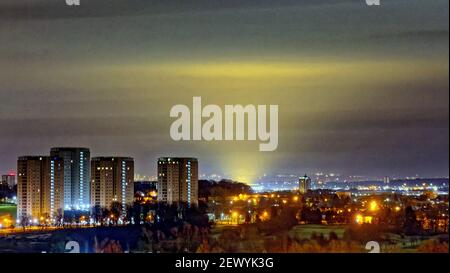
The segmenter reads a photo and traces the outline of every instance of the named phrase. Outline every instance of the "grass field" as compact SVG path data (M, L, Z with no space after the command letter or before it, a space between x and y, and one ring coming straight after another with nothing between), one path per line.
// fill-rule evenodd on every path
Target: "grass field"
M0 205L0 216L11 215L12 220L13 219L16 219L16 205L7 203L3 203L1 204Z
M345 231L346 227L345 225L299 225L294 227L289 231L289 235L294 238L301 239L310 239L311 237L314 233L317 235L323 234L325 236L324 237L328 238L330 232L335 232L339 238L342 238Z

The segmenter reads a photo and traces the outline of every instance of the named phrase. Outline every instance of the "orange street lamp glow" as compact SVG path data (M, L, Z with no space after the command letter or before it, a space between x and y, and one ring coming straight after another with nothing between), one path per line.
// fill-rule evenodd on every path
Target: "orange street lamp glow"
M375 211L378 210L378 205L376 201L372 201L370 204L370 209L371 211Z
M363 223L363 219L362 215L358 214L357 214L355 218L356 218L356 223L358 224L362 224Z
M364 223L367 223L372 224L373 218L372 216L365 216L364 219Z

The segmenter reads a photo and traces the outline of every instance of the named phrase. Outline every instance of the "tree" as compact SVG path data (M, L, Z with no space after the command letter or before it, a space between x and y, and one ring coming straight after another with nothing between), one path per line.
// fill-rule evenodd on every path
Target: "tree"
M29 221L32 219L26 215L22 215L20 218L20 224L22 227L24 231L29 224Z
M449 246L448 241L444 242L438 241L440 240L435 240L431 239L424 242L418 247L417 251L420 253L448 253L449 251Z
M329 234L329 239L330 241L334 240L338 240L339 239L337 235L334 231L331 231Z
M111 213L110 214L110 210L108 208L104 207L102 207L101 210L101 224L102 226L105 222L105 219L109 218Z
M106 238L101 241L103 242L98 243L98 240L96 236L94 238L94 252L97 253L122 253L124 252L120 243L121 242L112 239Z
M419 227L418 222L416 218L416 215L414 211L411 206L408 206L405 210L405 216L404 229L404 233L407 235L414 235L418 234L419 230Z
M55 219L56 221L56 225L63 225L64 223L64 216L63 211L60 207L57 211Z
M110 212L111 216L110 214L111 221L117 225L119 219L123 214L123 207L121 203L119 202L113 202L111 203Z
M92 217L93 217L95 222L100 223L102 223L103 219L103 210L99 205L95 205L92 210Z

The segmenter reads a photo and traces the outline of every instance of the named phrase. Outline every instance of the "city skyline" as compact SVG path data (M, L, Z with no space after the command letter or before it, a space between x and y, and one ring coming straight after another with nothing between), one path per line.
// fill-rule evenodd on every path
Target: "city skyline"
M124 221L128 212L135 204L134 165L134 159L130 157L115 157L109 156L91 157L89 148L71 147L51 148L50 155L21 156L17 160L18 171L17 196L17 223L36 224L48 224L59 225L66 214L77 213L82 213L91 215L89 222L105 214L105 210L111 210L110 219ZM162 204L181 206L186 203L189 208L198 207L198 162L196 158L180 158L162 157L157 160L158 183L157 181L158 201ZM87 199L83 198L86 193Z
M264 174L292 173L309 174L320 170L366 176L396 176L449 177L448 1L388 0L379 7L368 7L364 1L296 1L292 0L268 1L240 1L188 0L180 1L96 0L86 1L79 7L67 7L60 1L43 0L30 2L6 0L0 3L0 128L0 173L4 174L15 169L17 157L28 154L46 154L51 146L79 146L92 148L92 156L108 154L127 155L134 157L136 174L154 175L154 164L160 156L190 156L199 158L201 174L229 174L231 179L251 183ZM279 144L276 152L259 153L256 142L238 141L224 143L204 142L175 142L170 138L169 128L173 120L169 116L170 108L177 104L189 104L194 96L201 96L206 104L279 105Z
M387 178L392 179L415 179L420 178L424 179L431 178L449 178L449 176L441 175L422 175L414 172L406 175L390 174L383 173L367 175L367 174L340 172L336 172L333 170L325 170L321 168L310 169L308 172L301 168L293 170L287 173L277 172L277 170L272 170L272 172L260 173L256 174L253 181L240 181L231 173L207 173L201 171L201 164L199 164L199 179L214 180L218 181L223 179L228 180L233 180L237 182L243 182L251 185L255 183L265 183L260 180L267 180L267 178L284 177L295 177L295 179L301 178L305 175L313 176L317 178L322 177L318 180L323 180L325 179L330 182L340 182L375 181L382 181ZM148 173L139 173L134 170L134 180L137 181L143 180L156 181L158 180L158 171L153 167L157 166L155 162L150 162L150 165L156 165L150 167ZM26 157L49 157L45 153L35 154L28 153L20 155L15 158L15 162L17 162L17 158ZM0 171L0 176L17 176L17 167L3 172ZM114 155L106 157L108 158L130 158L135 159L134 155L129 155L110 153ZM76 148L73 146L62 147L58 147L58 149L84 149L88 151L93 150L89 147L84 146ZM92 154L91 158L105 158L105 155ZM168 158L182 158L182 156L175 156L165 156ZM158 156L157 162L160 158Z

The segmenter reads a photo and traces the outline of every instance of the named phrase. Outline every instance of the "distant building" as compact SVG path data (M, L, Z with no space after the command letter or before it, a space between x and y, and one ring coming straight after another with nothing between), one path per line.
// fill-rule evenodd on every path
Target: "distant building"
M383 183L386 184L390 184L390 177L389 176L385 176L383 179Z
M124 214L127 206L133 202L134 194L134 162L133 158L127 157L94 157L91 162L91 203L93 207L101 207L110 208L113 202L119 202L121 205L123 214Z
M311 178L309 177L305 174L304 176L299 178L299 192L302 194L308 193L306 192L311 189Z
M64 210L89 210L90 206L90 151L86 148L75 148L63 147L61 148L52 148L50 153L51 157L58 157L63 160L64 170Z
M157 185L158 195L158 201L170 204L177 203L186 203L189 205L198 205L198 162L196 158L172 158L164 157L158 159L158 181Z
M337 191L336 194L339 198L340 199L351 198L352 194L351 191Z
M26 218L34 223L45 221L54 223L57 217L63 214L64 198L63 185L64 181L63 170L63 160L57 157L39 156L26 156L19 157L17 170L18 174L17 185L17 216L19 220Z
M16 178L15 174L11 173L10 174L2 175L1 182L1 184L6 185L11 189L16 185Z

